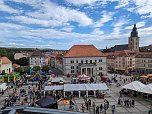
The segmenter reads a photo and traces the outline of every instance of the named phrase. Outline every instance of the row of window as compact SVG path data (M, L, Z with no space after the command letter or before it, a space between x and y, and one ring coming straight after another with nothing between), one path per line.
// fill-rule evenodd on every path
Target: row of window
M73 66L71 66L71 70L75 69L75 67ZM102 67L99 67L99 70L102 70ZM76 66L76 70L77 69L80 67Z
M77 61L71 60L70 63L93 63L93 61L92 60L80 60L82 61L75 60ZM102 62L102 59L99 59L99 62ZM97 60L96 60L94 61L96 64Z
M41 58L42 57L39 58L40 60ZM34 58L37 59L38 59L38 58ZM32 61L32 58L31 59Z

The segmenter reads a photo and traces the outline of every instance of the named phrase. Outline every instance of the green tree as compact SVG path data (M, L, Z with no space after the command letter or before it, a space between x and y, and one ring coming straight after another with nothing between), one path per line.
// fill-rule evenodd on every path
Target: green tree
M23 72L23 69L21 67L17 67L17 69L16 67L14 71L19 73Z
M40 71L40 66L34 66L33 69L33 71L37 71L35 72Z
M47 66L42 66L42 72L48 73L49 71L49 67Z
M30 66L26 66L24 69L24 72L29 73L30 71Z

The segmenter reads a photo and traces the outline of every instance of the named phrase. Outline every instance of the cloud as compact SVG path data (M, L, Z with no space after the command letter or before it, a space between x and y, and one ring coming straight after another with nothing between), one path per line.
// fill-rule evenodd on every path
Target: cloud
M22 23L29 24L36 24L47 27L54 26L59 26L64 25L69 22L76 22L82 26L87 26L91 24L92 24L92 19L90 18L83 12L68 8L61 6L60 6L49 1L42 1L44 2L39 2L39 4L35 4L35 1L33 4L32 2L32 6L38 8L34 11L25 13L25 16L17 16L9 18L15 20L13 21L18 21ZM27 1L25 2L22 1L21 3L25 3L25 4L29 3ZM16 0L14 1L18 2ZM31 4L29 4L27 5L31 5Z
M120 1L118 0L66 0L66 1L75 5L86 5L84 4L90 5L95 4L97 2L109 2Z
M10 14L13 13L19 13L19 10L17 10L5 4L6 3L2 0L0 0L0 11L10 13Z
M98 28L95 28L92 33L93 34L103 35L104 33L104 31L102 31Z
M102 11L102 18L99 20L95 22L94 22L92 26L95 28L101 27L105 24L104 23L111 21L113 18L112 18L115 13L113 12L108 12L104 11L103 13Z
M152 0L120 0L119 2L118 0L118 5L114 7L117 9L122 8L123 8L131 12L138 13L136 14L142 15L143 18L152 18Z
M140 28L145 26L146 22L145 21L141 21L141 22L136 23L137 28ZM125 27L125 29L132 29L133 27L133 25Z

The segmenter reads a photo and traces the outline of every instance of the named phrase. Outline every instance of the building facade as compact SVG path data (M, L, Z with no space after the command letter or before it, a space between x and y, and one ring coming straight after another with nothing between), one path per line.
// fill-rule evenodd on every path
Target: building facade
M101 74L105 75L107 74L106 57L105 55L98 50L95 46L91 45L75 45L71 47L70 50L65 53L63 57L63 72L65 75L69 74L71 75L84 74L92 76L103 75Z
M40 66L40 67L47 64L45 59L45 55L41 53L42 52L38 49L36 49L31 55L29 58L30 66L31 67L36 66Z
M142 75L146 74L144 75L149 74L151 74L152 72L152 52L142 52L137 55L136 56L136 63L135 61L136 65L135 63L136 68L136 72L139 74L144 74Z
M128 50L124 50L122 51L117 51L109 53L107 53L107 66L109 71L116 71L124 73L129 73L129 72L134 70L135 68L135 58L136 52Z
M2 60L0 56L0 74L2 71Z
M1 57L1 63L2 61L1 68L1 73L8 73L8 75L11 71L12 73L12 62L6 57Z
M139 41L138 32L136 26L136 25L135 23L130 36L128 39L128 44L129 50L134 51L139 51Z
M25 58L29 57L29 53L15 53L14 58L16 60L20 59L24 57L27 57Z

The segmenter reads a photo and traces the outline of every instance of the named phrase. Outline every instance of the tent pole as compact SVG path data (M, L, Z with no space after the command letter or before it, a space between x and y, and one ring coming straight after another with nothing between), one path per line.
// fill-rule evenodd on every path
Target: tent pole
M86 91L86 97L88 97L88 91Z
M81 96L81 94L79 90L79 99Z
M64 92L64 98L65 96L65 90Z
M44 91L44 97L45 95L45 89Z
M96 91L94 91L94 95L96 98Z

